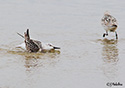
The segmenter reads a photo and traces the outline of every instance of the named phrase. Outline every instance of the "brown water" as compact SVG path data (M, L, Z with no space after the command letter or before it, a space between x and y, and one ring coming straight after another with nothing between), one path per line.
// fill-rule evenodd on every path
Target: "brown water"
M125 30L125 18L124 20L125 12L125 1L113 0L59 0L61 1L55 0L11 0L13 1L7 0L1 0L0 3L0 48L0 88L105 88L109 86L105 85L109 82L118 82L122 83L124 88L125 82L125 50L125 34L124 36ZM22 50L14 48L15 46L25 41L15 33L17 32L22 33L28 28L30 29L30 33L32 38L37 39L44 42L49 42L53 44L61 47L60 54L58 51L53 53L28 53ZM111 36L112 39L103 39L102 36L104 30L100 22L103 14L107 9L118 21L119 26L117 31L119 35L118 41L115 40L115 36ZM119 85L115 87L120 87Z

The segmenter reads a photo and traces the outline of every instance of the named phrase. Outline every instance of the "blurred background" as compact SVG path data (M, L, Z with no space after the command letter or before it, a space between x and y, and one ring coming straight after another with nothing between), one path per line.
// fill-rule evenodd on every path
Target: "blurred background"
M125 21L124 17L125 15L125 1L113 0L24 0L0 0L0 88L84 88L82 87L90 88L94 87L95 88L106 88L108 82L121 82L124 86L125 80L125 72L124 68L125 64L125 37L124 32L125 34ZM46 53L42 54L38 53L28 53L22 50L14 48L20 43L24 42L24 39L17 35L16 32L23 34L27 28L30 29L31 38L39 40L43 42L47 42L61 47L60 53ZM103 38L102 36L105 31L101 24L101 19L103 16L105 11L109 11L111 15L112 15L116 18L118 22L118 26L117 30L119 39L116 42L114 33L109 33L109 37Z

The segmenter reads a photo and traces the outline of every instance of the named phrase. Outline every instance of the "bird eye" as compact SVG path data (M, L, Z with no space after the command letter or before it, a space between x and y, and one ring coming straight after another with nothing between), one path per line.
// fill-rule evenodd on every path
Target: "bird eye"
M53 45L49 44L47 45L51 46Z

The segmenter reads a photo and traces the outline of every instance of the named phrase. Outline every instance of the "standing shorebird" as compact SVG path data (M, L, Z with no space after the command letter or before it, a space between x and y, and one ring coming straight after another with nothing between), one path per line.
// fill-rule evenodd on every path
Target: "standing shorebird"
M116 25L118 25L117 22L116 18L115 18L107 12L105 12L103 18L101 20L102 25L106 31L107 32L103 34L103 37L108 36L108 31L111 32L115 32L116 39L118 39L118 35L116 31L116 30L118 26Z
M60 47L57 47L53 45L50 43L45 43L35 40L31 39L29 35L29 30L28 28L26 32L24 32L24 36L19 33L16 33L26 40L23 41L25 42L19 45L17 45L17 48L21 48L28 51L29 52L36 52L41 51L42 52L43 51L44 53L44 50L51 50L60 49Z

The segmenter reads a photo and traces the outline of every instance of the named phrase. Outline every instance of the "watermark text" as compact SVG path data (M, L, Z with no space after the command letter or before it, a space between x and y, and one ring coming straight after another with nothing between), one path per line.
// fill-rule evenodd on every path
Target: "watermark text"
M123 84L119 82L109 82L105 84L110 87L117 86L123 86Z

